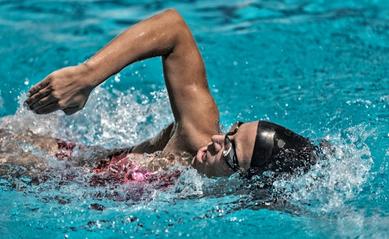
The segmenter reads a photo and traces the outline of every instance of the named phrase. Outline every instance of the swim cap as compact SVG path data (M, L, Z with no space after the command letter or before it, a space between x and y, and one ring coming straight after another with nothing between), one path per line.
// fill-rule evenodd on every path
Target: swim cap
M314 155L315 146L311 142L310 140L299 135L277 124L265 121L258 121L257 133L251 161L250 165L249 174L257 174L267 170L270 170L276 172L285 172L292 173L298 170L308 170L310 166L316 162Z

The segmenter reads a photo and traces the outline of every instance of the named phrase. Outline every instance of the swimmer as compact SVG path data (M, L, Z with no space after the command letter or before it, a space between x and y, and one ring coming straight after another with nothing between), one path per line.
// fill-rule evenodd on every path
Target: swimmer
M204 63L198 48L189 28L176 10L166 10L129 28L114 39L84 63L74 66L66 67L53 72L29 90L29 96L25 103L34 112L38 114L47 114L59 110L71 115L82 109L93 89L110 77L132 63L152 57L162 57L164 78L174 118L174 122L170 124L155 137L122 151L127 156L160 151L163 158L174 156L191 155L187 158L186 163L208 177L228 176L237 172L248 177L259 174L267 170L290 173L308 169L315 161L314 153L315 147L309 140L277 124L265 121L257 120L249 122L236 122L226 134L221 133L219 122L219 111L209 90ZM61 147L71 151L74 146L63 143ZM123 157L115 158L113 163L122 162ZM107 162L105 167L112 162Z

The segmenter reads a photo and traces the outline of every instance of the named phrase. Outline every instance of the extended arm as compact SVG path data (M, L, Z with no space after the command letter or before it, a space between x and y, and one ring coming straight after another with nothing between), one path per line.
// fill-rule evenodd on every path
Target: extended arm
M92 89L126 66L136 61L156 56L162 56L165 80L175 121L175 132L194 140L189 143L193 149L204 143L204 137L217 133L219 116L217 107L209 91L206 78L204 64L195 42L189 29L179 14L172 9L164 12L139 23L126 30L85 63L78 66L64 68L54 72L30 90L30 97L26 102L35 113L48 113L61 109L67 114L71 114L81 109L84 105Z

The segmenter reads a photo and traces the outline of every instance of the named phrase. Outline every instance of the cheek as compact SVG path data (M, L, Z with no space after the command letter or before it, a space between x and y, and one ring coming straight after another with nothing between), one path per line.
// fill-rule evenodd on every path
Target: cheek
M221 159L221 154L218 154L213 156L208 152L207 151L206 159L202 162L196 162L192 165L197 171L206 175L209 177L216 176L226 176L230 174L229 172L230 172L229 168L225 164L222 158Z
M209 167L213 167L213 166L218 164L219 158L219 153L215 154L210 153L212 152L207 151L206 156L205 164Z
M219 153L222 149L223 148L221 144L219 142L215 142L217 143L214 143L214 148L216 153Z
M211 162L208 162L207 168L216 174L218 175L216 176L221 176L225 175L228 171L228 169L225 163L221 157L221 155L217 155L216 158L215 156Z

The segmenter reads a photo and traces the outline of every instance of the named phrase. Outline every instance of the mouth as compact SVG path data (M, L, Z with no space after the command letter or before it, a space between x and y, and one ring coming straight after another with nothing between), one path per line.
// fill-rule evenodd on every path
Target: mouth
M192 164L194 164L196 162L201 164L205 162L206 152L207 154L207 148L205 147L199 149L196 155L193 159Z

